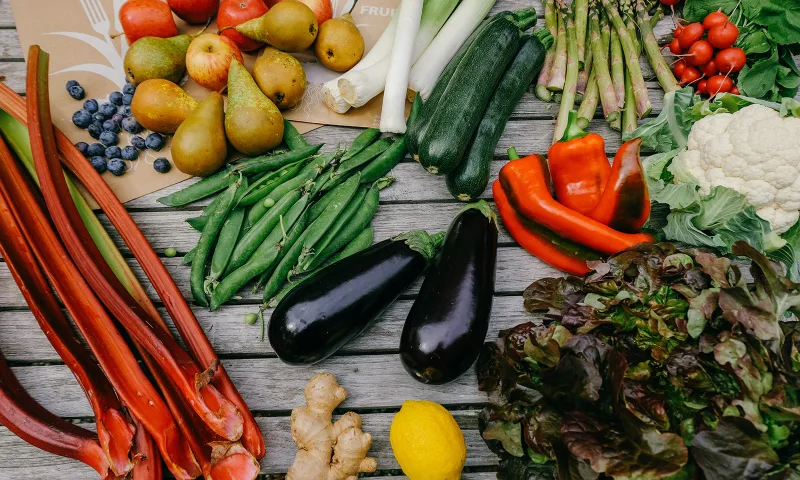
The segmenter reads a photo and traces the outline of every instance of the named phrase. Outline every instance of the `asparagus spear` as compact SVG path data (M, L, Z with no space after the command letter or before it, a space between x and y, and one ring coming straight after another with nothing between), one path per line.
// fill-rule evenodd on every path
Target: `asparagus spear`
M622 49L616 30L612 29L610 37L610 52L611 76L617 101L620 108L625 108L625 68Z
M539 75L535 89L535 94L540 100L548 102L552 100L552 93L547 88L557 48L557 34L558 26L555 11L555 0L543 0L545 26L553 37L554 41L550 48L547 50L544 63Z
M631 37L635 50L641 55L641 45L638 38L635 19L635 12L631 0L620 0L620 5L621 15L624 20L625 26Z
M577 46L576 27L571 9L562 3L561 8L562 20L565 24L567 60L565 81L562 92L562 97L559 112L554 131L553 143L557 142L563 135L567 125L568 121L569 112L574 108L579 64Z
M614 120L619 114L619 107L613 87L608 67L608 63L607 54L601 38L599 20L599 13L596 11L592 11L590 22L591 34L591 46L593 50L593 69L596 75L597 87L605 118L610 122Z
M621 128L623 134L634 131L637 127L637 116L635 107L635 103L631 79L629 72L626 69L625 76L625 106L622 117Z
M577 89L576 99L580 98L582 103L582 98L586 91L587 86L590 73L592 69L593 53L590 42L590 29L588 29L588 18L587 21L587 32L585 42L588 48L586 48L584 62L583 66L579 72L578 77Z
M627 69L630 73L634 96L636 102L638 115L640 118L647 115L652 109L642 71L638 61L638 54L635 48L631 37L616 7L612 4L612 0L601 0L609 19L616 30L621 42L624 55L626 61Z
M586 58L585 47L588 22L588 0L574 0L572 8L573 8L575 25L576 30L577 48L578 59L583 69L588 71Z
M566 30L562 15L556 15L557 22L556 49L552 67L547 85L547 89L552 92L558 92L562 91L564 85L566 74L567 53L566 48Z
M582 129L586 130L595 114L599 100L599 94L598 85L596 79L596 71L593 66L589 75L587 85L578 113L578 124Z
M653 31L651 20L641 0L637 0L637 22L642 33L642 42L648 59L662 88L666 93L677 90L679 87L675 78L666 61L662 55Z

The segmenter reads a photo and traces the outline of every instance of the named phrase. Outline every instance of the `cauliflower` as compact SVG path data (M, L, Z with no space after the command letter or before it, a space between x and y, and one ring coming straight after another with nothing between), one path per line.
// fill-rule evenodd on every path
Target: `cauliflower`
M687 149L678 155L670 168L677 180L683 183L695 183L699 185L701 194L708 194L714 186L723 186L740 192L755 209L760 217L769 222L773 231L779 234L788 230L800 216L800 118L789 117L781 118L778 112L762 105L755 104L746 107L733 114L723 113L705 117L694 124L688 138Z

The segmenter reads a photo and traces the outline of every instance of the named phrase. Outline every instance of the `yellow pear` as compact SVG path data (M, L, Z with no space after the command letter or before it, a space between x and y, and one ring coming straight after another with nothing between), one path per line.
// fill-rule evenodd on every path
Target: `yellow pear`
M227 157L227 144L224 127L224 103L223 98L219 93L213 92L205 99L197 107L180 126L175 133L171 146L173 162L178 169L187 174L198 176L206 176L212 174L224 165Z
M249 155L256 155L261 154L277 146L282 140L284 128L282 115L274 103L264 95L248 71L241 63L234 59L230 65L228 80L228 107L225 117L225 130L229 141L239 152Z

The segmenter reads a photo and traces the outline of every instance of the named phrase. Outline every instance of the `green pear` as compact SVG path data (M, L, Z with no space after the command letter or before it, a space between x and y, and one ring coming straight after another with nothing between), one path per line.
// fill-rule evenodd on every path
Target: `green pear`
M225 163L227 156L227 146L224 123L224 99L219 93L213 92L206 99L202 101L178 128L171 143L171 151L174 164L182 172L196 176L207 176L219 170Z
M282 115L277 107L260 89L253 78L244 66L233 58L229 69L228 82L228 107L225 117L225 130L229 141L239 152L249 155L256 155L261 154L276 147L282 140L284 128Z
M137 85L146 80L153 79L165 79L178 84L185 74L186 56L189 45L195 36L185 34L168 38L148 37L140 38L131 45L125 56L124 67L126 75L130 82Z

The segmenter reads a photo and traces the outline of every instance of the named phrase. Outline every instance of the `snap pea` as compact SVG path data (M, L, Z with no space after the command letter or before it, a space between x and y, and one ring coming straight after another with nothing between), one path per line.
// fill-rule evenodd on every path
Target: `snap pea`
M270 174L264 177L250 187L238 204L245 206L254 204L268 195L277 187L283 183L297 176L298 174L306 164L304 160L302 160L286 166L277 171Z
M317 153L322 148L323 144L318 144L276 155L269 155L251 159L248 161L234 166L232 172L250 175L262 172L276 170L290 164L306 158Z
M329 191L324 195L309 208L309 221L312 222L318 218L319 216L325 209L333 198L334 196L333 191ZM322 174L321 177L325 178Z
M240 182L238 181L231 184L225 192L220 195L221 199L213 213L209 215L209 219L203 230L197 245L192 263L190 275L190 285L192 294L195 300L200 306L208 306L204 284L205 268L212 247L233 205Z
M355 138L346 154L344 155L343 160L346 160L360 153L374 142L381 134L380 130L375 128L368 128L363 131Z
M194 257L195 252L195 248L193 248L190 250L183 256L182 261L182 265L191 265L192 262Z
M308 270L311 263L317 259L333 241L339 233L355 214L359 209L365 198L368 192L369 188L365 186L360 186L356 192L322 238L317 243L314 247L314 252L309 255L304 260L302 256L299 264L295 270L299 272L304 272ZM333 192L339 189L334 189Z
M270 198L275 202L291 190L301 187L306 183L316 178L322 170L335 159L338 158L338 152L321 155L303 167L295 177L286 180L269 193L266 198ZM251 208L246 217L246 225L248 229L258 221L266 212L269 208L262 202L257 202Z
M283 197L260 219L239 239L234 248L228 268L228 272L238 268L248 261L258 247L278 223L280 219L300 197L301 193L299 189L295 189Z
M408 153L406 136L401 136L385 151L369 163L361 171L361 182L365 184L369 184L376 181L390 172Z
M231 168L227 167L214 174L203 179L183 189L166 196L159 198L157 201L165 205L175 207L184 206L214 194L223 190L237 178L228 175Z
M335 263L339 261L363 250L371 246L374 238L374 231L373 226L369 225L347 244L343 250L342 250L331 259L331 263Z
M204 228L208 221L208 215L202 213L202 215L186 219L185 221L194 229L202 232Z
M322 188L322 190L329 190L342 183L347 178L349 173L357 169L362 165L374 159L380 155L392 145L393 140L386 138L382 138L365 149L360 153L347 160L343 160L332 173Z
M288 248L267 282L265 288L263 295L263 300L265 304L278 292L287 279L298 259L303 249L303 244L309 230L305 230L289 247L288 241L286 245Z
M276 226L246 263L224 277L214 290L211 296L211 311L215 310L228 300L250 280L270 269L276 262L280 261L283 250L289 248L287 244L296 240L304 230L306 225L305 215L306 211L307 198L297 201L283 218L280 224Z
M290 150L298 150L309 145L302 135L301 135L290 121L284 119L284 141Z
M228 216L220 232L212 257L210 271L207 281L212 285L220 279L225 271L231 259L231 255L239 237L245 214L245 208L239 207L232 210Z
M304 271L312 270L320 265L326 260L332 256L340 249L345 246L370 224L378 208L379 202L379 191L385 183L380 181L374 183L369 189L359 207L347 223L343 224L341 229L337 233L329 242L311 261L303 266Z

